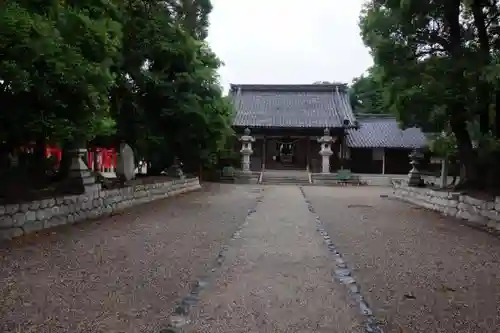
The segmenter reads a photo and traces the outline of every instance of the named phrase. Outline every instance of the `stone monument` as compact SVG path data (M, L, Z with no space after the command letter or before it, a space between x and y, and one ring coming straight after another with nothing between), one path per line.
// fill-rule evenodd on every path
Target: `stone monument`
M170 166L167 172L167 174L171 177L173 177L181 179L185 179L185 176L182 169L183 164L182 163L178 157L175 157L174 159L174 163Z
M409 154L410 161L410 165L413 166L408 175L409 179L408 182L408 186L414 186L412 187L422 186L423 182L421 175L418 169L418 164L419 166L420 161L423 157L421 153L416 149L414 149L411 154Z
M84 161L84 157L87 153L87 149L80 148L78 149L73 149L68 152L71 156L71 160L69 172L69 186L68 190L72 192L79 193L83 192L86 193L100 190L101 185L97 183L95 178Z
M125 143L121 143L119 149L117 160L116 173L117 177L123 182L129 181L135 178L135 165L134 154L132 149L129 145Z
M330 173L330 158L332 154L333 156L333 152L331 148L332 143L335 141L333 137L331 135L330 137L330 132L328 128L324 128L324 135L318 139L318 141L321 145L321 149L319 153L322 157L322 174L326 174Z
M252 144L255 140L254 136L249 135L251 134L250 129L246 128L244 131L244 135L240 137L240 141L242 142L242 147L240 151L242 155L242 159L241 166L243 172L250 172L250 156L253 152L252 148Z

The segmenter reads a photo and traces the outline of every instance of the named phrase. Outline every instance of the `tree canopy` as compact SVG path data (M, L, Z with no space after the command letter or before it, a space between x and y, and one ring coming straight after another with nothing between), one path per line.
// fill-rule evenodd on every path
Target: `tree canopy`
M149 159L157 170L167 167L175 156L181 158L186 166L194 169L201 165L210 165L231 134L230 124L231 106L223 96L217 74L221 62L207 45L208 16L212 8L210 0L93 0L39 1L13 0L0 7L0 101L4 110L0 116L0 141L14 148L33 142L57 144L63 146L90 144L115 145L122 141L129 143L140 157Z
M364 42L370 49L374 58L376 77L382 88L382 108L397 115L405 126L416 125L431 133L449 133L455 142L457 155L464 169L461 186L478 185L482 179L480 175L496 153L497 142L500 135L500 86L498 61L499 57L499 4L497 0L452 0L442 1L420 0L376 0L367 2L361 15L360 25Z
M378 81L375 66L368 69L367 73L354 79L349 89L351 105L355 114L363 113L376 114L386 114L389 112L385 107L383 100L383 89L381 83Z

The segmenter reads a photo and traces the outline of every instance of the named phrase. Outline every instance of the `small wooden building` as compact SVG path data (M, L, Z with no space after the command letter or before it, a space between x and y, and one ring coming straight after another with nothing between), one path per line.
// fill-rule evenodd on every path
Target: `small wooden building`
M250 130L255 139L250 167L254 172L266 169L282 169L309 170L314 173L321 170L320 146L318 140L327 128L334 139L332 147L334 153L330 158L331 173L346 167L357 173L396 174L407 173L409 169L408 156L411 150L425 145L425 136L417 127L401 131L394 117L366 115L356 117L353 113L345 84L318 85L309 85L231 85L230 93L236 110L233 126L236 132L241 135L246 127ZM240 146L235 147L238 151Z

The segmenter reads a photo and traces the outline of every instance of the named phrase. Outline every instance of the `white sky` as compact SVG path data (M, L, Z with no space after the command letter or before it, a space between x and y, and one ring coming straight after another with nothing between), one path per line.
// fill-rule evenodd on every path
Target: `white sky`
M358 24L361 7L366 0L211 0L214 8L211 14L208 40L212 48L226 65L220 70L221 82L226 90L230 83L243 84L307 84L316 81L333 81L347 83L364 72L372 64L372 60L360 37Z

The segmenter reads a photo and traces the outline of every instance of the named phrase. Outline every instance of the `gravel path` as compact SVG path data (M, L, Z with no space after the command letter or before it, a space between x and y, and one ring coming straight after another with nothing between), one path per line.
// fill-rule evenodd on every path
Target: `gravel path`
M140 206L113 217L72 226L67 226L2 245L0 249L0 332L20 332L24 333L93 332L157 333L166 324L177 301L188 292L189 284L210 269L221 247L245 220L248 210L254 207L260 190L251 186L217 185L206 185L203 191Z
M348 333L362 332L360 315L358 310L348 297L346 288L331 277L335 267L330 253L316 230L315 217L310 213L299 188L294 186L267 187L262 202L258 204L256 212L249 217L238 238L231 241L220 275L215 284L201 293L201 301L192 311L192 326L186 332L225 332L229 333L252 332L325 332Z
M354 275L361 287L361 292L368 300L375 314L385 327L385 332L403 333L420 332L459 333L472 332L491 333L500 331L500 240L488 234L462 225L456 220L442 217L434 213L397 201L381 198L379 194L390 193L389 189L370 187L349 188L304 187L307 197L320 217L327 231L335 244L353 270Z
M207 185L202 191L137 207L110 218L61 228L33 235L0 246L0 332L73 333L93 332L159 333L175 315L179 302L192 292L193 282L210 275L212 283L202 289L199 302L192 306L188 315L191 332L270 332L362 332L359 308L347 294L347 287L332 278L336 263L324 241L330 238L351 269L364 297L387 333L435 332L440 333L498 332L500 323L500 239L462 225L457 221L396 201L379 197L391 190L372 187L303 187L309 206L297 186L267 186L262 201L254 209L262 188L257 186ZM315 215L319 216L328 236L317 233ZM225 249L222 262L217 261L221 248Z

